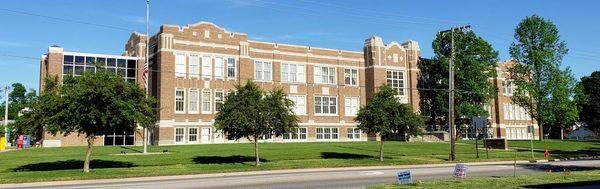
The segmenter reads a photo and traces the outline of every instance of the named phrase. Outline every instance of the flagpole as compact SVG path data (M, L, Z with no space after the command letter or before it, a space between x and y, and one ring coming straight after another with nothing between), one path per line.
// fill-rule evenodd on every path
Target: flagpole
M144 80L146 93L146 97L148 97L149 90L148 86L149 86L148 82L149 58L149 4L150 0L146 0L147 4L146 5L146 40L145 51L146 49L145 58L145 71L144 75L146 79ZM146 154L147 152L148 134L147 130L147 126L143 126L143 153Z

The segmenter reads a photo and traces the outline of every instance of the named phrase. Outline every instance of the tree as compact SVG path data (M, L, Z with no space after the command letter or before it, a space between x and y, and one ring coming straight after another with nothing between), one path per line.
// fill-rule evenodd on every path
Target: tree
M544 132L544 126L551 121L552 112L562 110L553 110L551 96L557 93L558 85L562 84L558 79L563 77L554 77L558 74L564 76L565 72L559 71L563 56L568 52L565 42L561 40L556 26L550 21L535 15L527 17L521 21L515 30L514 36L516 41L511 44L510 51L511 57L519 63L509 68L510 78L517 88L512 98L514 103L526 109L537 122L539 126L540 140L543 140Z
M17 118L18 116L19 111L28 106L31 102L35 100L36 96L36 91L32 89L30 89L28 93L24 85L20 83L13 83L11 86L11 90L8 96L8 101L9 105L8 112L8 116L9 120L13 120ZM3 104L7 102L4 102L0 108L0 112L2 112L2 116L4 114L5 104Z
M595 71L589 76L582 77L580 82L577 86L575 100L577 104L579 110L580 120L586 124L589 129L593 131L598 135L600 135L600 117L597 115L600 115L600 71Z
M478 36L472 31L468 31L454 30L454 49L455 97L455 123L470 124L470 119L475 116L484 116L490 114L484 108L484 104L489 103L497 94L497 88L490 80L490 78L496 77L496 67L498 59L498 52L494 50L490 44L482 38ZM447 34L438 34L432 44L435 56L432 60L426 61L422 61L419 65L421 70L422 76L420 83L421 87L426 89L419 92L422 94L422 101L427 109L422 112L427 112L432 120L430 122L438 124L448 123L448 90L449 82L448 78L449 68L449 63L451 56L451 35ZM460 127L458 133L462 132Z
M87 173L90 169L90 163L94 141L98 135L115 130L133 131L137 128L136 123L150 125L155 118L155 110L151 108L154 100L146 97L144 90L140 88L138 84L127 82L121 77L115 74L102 71L95 73L87 72L79 77L65 77L62 86L55 90L44 91L39 105L33 106L36 108L30 116L43 118L41 123L47 131L55 135L60 132L65 135L76 133L85 137L87 141L87 148L83 167L83 171ZM50 83L52 79L46 79L46 86L57 85ZM49 113L45 115L38 115L41 113Z
M28 103L28 111L23 111L21 116L18 116L13 123L10 124L12 129L14 133L19 134L30 135L34 141L38 141L42 139L44 132L44 125L50 117L46 115L51 115L60 110L55 105L58 99L58 95L59 86L58 79L55 75L54 77L48 77L44 78L44 88L42 92L39 97L33 98Z
M576 82L569 68L562 70L557 70L553 71L552 76L555 83L552 87L554 87L551 91L550 102L551 106L548 107L549 113L547 117L548 133L551 137L562 139L562 131L572 126L577 122L579 118L577 106L573 99Z
M294 132L298 125L298 121L293 111L294 104L291 100L287 99L286 94L280 89L275 89L266 95L253 81L248 81L244 86L236 85L236 90L229 93L226 97L221 110L216 114L215 125L217 130L223 131L229 140L237 140L241 138L246 138L254 142L256 166L260 165L258 141L260 137L276 135L276 137L290 132Z
M396 97L396 91L386 85L382 85L365 106L360 109L356 118L354 119L360 124L356 127L367 134L378 135L380 136L379 160L383 162L384 141L389 137L395 134L419 135L423 129L425 122L423 117L414 113L412 109L409 105L401 103Z

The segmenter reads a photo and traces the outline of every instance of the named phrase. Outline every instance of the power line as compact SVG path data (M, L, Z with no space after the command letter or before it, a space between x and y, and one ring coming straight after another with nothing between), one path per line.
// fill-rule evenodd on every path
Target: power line
M49 19L58 21L75 23L79 24L88 25L105 28L118 30L131 32L136 30L134 30L130 29L116 26L101 24L77 20L69 19L62 18L44 15L27 12L23 11L8 9L4 8L0 8L0 11L2 11L14 13L31 16Z

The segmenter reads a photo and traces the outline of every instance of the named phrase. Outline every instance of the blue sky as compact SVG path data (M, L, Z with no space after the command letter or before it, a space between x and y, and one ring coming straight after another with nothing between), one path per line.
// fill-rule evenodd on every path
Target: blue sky
M307 0L199 0L195 1L181 0L151 0L151 33L155 33L161 24L185 25L202 21L212 22L231 31L247 33L251 39L330 48L361 51L365 39L372 35L381 36L386 44L392 41L402 42L410 39L419 41L423 57L432 57L431 43L438 31L460 24L472 24L475 32L490 42L500 54L500 60L509 59L508 48L513 39L512 35L515 27L526 16L536 14L551 20L558 26L562 39L566 41L570 51L563 61L564 66L570 66L577 79L600 69L600 27L597 20L600 16L600 1L543 1L539 0L467 1L438 1L426 0L412 1ZM124 44L132 31L145 32L145 0L114 0L90 1L86 0L72 1L64 0L44 1L23 0L19 1L4 1L0 7L0 18L2 25L0 32L0 84L19 82L37 90L39 81L39 58L51 44L62 46L65 50L96 53L121 54L124 48ZM74 21L84 22L89 24L74 23ZM30 15L15 12L15 11L25 12Z

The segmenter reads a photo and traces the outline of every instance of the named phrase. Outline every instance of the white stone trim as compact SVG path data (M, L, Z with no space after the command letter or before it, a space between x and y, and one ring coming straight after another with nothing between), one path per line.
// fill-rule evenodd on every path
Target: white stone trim
M215 48L215 47L219 48L223 48L239 50L239 46L233 45L219 44L215 43L197 42L192 41L184 40L173 39L173 43L178 44L186 45L190 45L206 47L211 47Z

